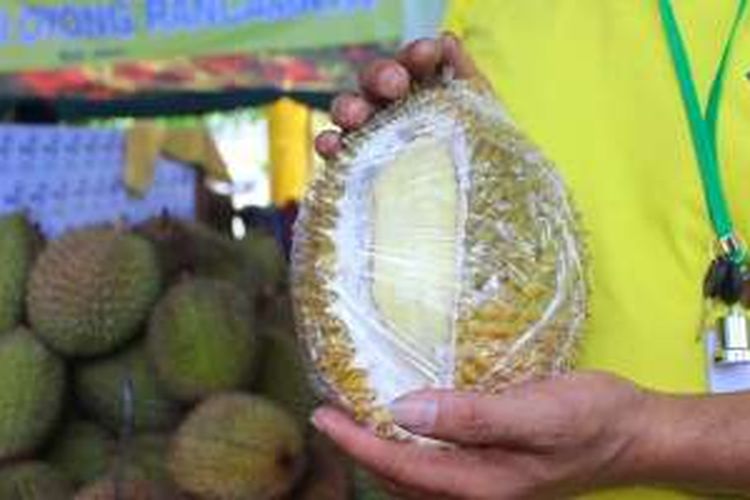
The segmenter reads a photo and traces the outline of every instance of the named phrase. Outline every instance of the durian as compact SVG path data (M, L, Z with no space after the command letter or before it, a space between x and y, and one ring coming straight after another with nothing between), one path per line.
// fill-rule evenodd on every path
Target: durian
M239 244L257 282L257 286L262 294L266 296L271 296L285 284L287 277L287 263L281 248L275 237L269 233L261 230L249 230Z
M302 433L294 419L278 406L261 397L238 393L230 393L215 396L201 403L187 418L177 432L170 453L169 468L176 483L185 492L206 500L279 498L291 490L303 471L304 457L304 442Z
M33 461L15 463L0 469L0 499L5 500L69 500L73 493L72 486L62 473L53 467L43 462Z
M292 497L298 500L348 500L352 498L352 484L349 464L345 458L327 438L317 433L312 436L310 443L310 457L307 474L305 480L298 488L298 492ZM355 500L360 500L358 496Z
M90 484L83 488L75 495L74 500L186 500L184 496L175 491L170 485L141 479L129 479L105 478Z
M104 354L116 349L137 335L160 291L160 276L156 256L150 243L137 236L118 229L92 228L72 232L51 243L39 258L31 276L28 302L30 321L39 335L55 350L69 356L87 356Z
M81 363L76 368L74 378L75 393L84 408L95 418L113 432L155 430L167 428L177 420L180 410L179 405L168 397L158 384L154 369L149 359L145 346L141 342L112 356Z
M165 213L160 216L153 218L136 227L136 232L143 235L155 245L165 279L171 283L185 273L198 277L219 279L231 281L242 290L251 300L254 296L254 288L255 278L241 247L234 241L202 223L174 218Z
M8 332L19 323L22 317L24 300L28 276L34 259L36 235L35 230L24 216L20 214L13 214L0 217L0 335Z
M147 433L136 435L126 443L126 455L125 466L129 471L130 477L138 478L161 483L168 483L171 479L167 467L167 456L170 440L170 436L165 434Z
M151 318L148 339L148 345L159 381L170 396L181 401L192 402L217 392L247 387L253 380L258 342L252 322L252 311L241 290L228 283L205 279L187 279L171 288L158 304Z
M579 220L557 170L508 118L490 92L472 82L448 81L421 90L379 113L361 130L346 136L342 153L318 174L302 205L296 228L293 255L293 291L301 333L327 396L351 410L357 419L371 423L382 435L405 435L392 425L387 405L403 394L430 386L494 392L514 382L570 369L586 312L587 297L584 254Z
M316 396L297 342L292 332L281 330L271 330L262 336L263 350L263 355L260 361L260 371L256 385L257 391L285 408L303 425L307 424L313 411L317 404Z
M56 423L61 412L65 388L65 371L63 362L49 350L26 329L18 329L0 338L0 462L7 459L26 456L38 448L45 440Z
M91 422L80 420L68 422L55 439L47 456L47 460L58 468L71 481L77 485L93 481L104 475L109 469L116 446L116 443L106 430Z

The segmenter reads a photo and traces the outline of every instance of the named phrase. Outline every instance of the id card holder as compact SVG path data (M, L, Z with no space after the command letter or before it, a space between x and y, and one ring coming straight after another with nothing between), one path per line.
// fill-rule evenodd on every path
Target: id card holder
M705 343L707 358L707 380L711 394L721 394L739 392L750 390L750 325L744 311L741 307L733 307L727 314L719 319L714 328L705 333Z

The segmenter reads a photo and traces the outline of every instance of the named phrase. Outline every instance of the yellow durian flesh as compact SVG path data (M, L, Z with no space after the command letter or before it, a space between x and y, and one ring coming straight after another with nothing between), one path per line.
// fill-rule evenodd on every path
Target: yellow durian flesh
M320 172L304 201L296 230L293 257L293 286L298 325L317 380L327 395L388 436L398 430L391 424L386 405L406 392L431 387L496 391L510 383L569 369L586 311L585 269L578 224L565 188L553 166L515 127L492 96L467 82L452 82L414 92L410 97L377 115L365 129L347 138L343 154Z

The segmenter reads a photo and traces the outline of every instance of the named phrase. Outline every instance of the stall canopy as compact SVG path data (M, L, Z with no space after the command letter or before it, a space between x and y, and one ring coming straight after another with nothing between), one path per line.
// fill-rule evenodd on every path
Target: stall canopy
M319 105L333 91L349 85L359 66L393 49L403 38L411 0L37 0L4 0L0 5L0 98L6 107L23 102L51 104L62 117L99 116L118 114L142 115L167 114L177 109L182 113L242 105L260 104L285 94Z

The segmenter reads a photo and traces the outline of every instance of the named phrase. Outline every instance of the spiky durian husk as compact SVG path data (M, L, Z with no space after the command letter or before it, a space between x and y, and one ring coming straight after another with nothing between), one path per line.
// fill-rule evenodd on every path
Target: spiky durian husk
M304 462L304 442L302 433L294 419L278 406L262 397L238 393L227 393L212 397L202 403L189 415L176 434L170 451L169 466L173 478L181 490L201 498L213 499L268 498L281 498L292 489L302 473Z
M18 329L0 338L0 379L2 386L0 390L0 462L7 459L26 456L42 445L60 415L65 389L65 372L63 362L28 331L24 329Z
M148 347L160 383L168 395L181 401L193 402L217 392L248 387L252 383L255 372L258 344L257 336L253 326L252 313L248 302L241 290L231 284L216 280L190 278L176 285L160 300L151 318L148 337Z
M279 404L292 414L303 425L307 424L318 401L310 380L299 345L293 333L280 328L272 328L263 331L262 340L262 358L259 362L260 367L257 382L254 387L258 392Z
M397 394L431 385L493 392L520 380L565 371L570 367L586 313L587 294L580 226L565 187L553 166L511 122L491 94L468 82L454 81L418 91L378 115L365 128L345 138L343 153L323 169L306 195L295 232L292 279L298 323L322 388L327 395L352 410L357 418L374 424L382 434L392 435L395 430L384 407ZM373 186L386 161L392 161L421 138L450 151L457 202L455 241L456 273L454 301L449 311L431 311L451 318L451 341L442 345L440 352L426 352L420 342L410 343L397 335L373 301L373 259L381 250L368 241L368 220L361 215L375 199ZM378 337L398 359L371 360L360 350L363 337ZM427 198L445 195L428 174L399 187L405 197L420 188ZM392 255L403 269L421 264L419 254ZM393 387L399 366L412 370L402 386ZM374 381L379 365L389 365L391 372ZM361 258L362 269L354 272L351 264ZM432 291L426 283L421 290L427 298Z
M0 217L0 264L0 307L0 335L9 331L19 323L22 317L23 307L27 280L35 255L36 243L39 238L34 229L25 217L21 214L12 214Z
M66 423L62 430L55 438L47 455L47 460L60 469L73 484L78 485L97 479L107 471L111 463L116 444L113 438L102 428L92 422L79 420Z
M176 421L180 413L180 406L168 397L159 385L154 368L151 363L145 346L141 342L115 355L79 364L75 369L74 382L76 396L86 410L101 423L114 432L118 433L131 428L138 431L165 429Z
M0 469L0 497L4 500L69 500L72 496L72 486L62 474L53 467L43 462L29 461L10 465Z
M36 331L53 349L70 356L87 356L103 354L112 351L137 335L160 291L160 275L157 261L153 248L146 240L118 229L93 228L71 232L51 244L40 256L31 276L28 303L30 320Z
M184 496L178 492L169 484L133 478L110 478L99 480L84 487L75 495L74 500L187 500Z
M203 223L175 218L165 213L136 226L135 230L153 243L156 248L165 281L173 282L186 274L197 277L230 281L243 290L250 300L254 299L257 287L263 279L262 270L257 271L253 262L246 256L243 246L238 242L232 240Z

